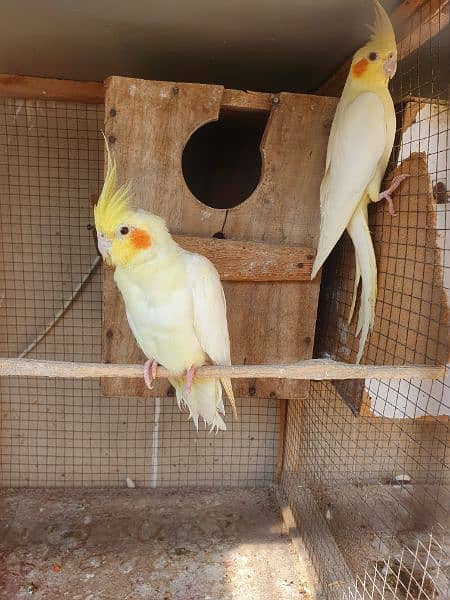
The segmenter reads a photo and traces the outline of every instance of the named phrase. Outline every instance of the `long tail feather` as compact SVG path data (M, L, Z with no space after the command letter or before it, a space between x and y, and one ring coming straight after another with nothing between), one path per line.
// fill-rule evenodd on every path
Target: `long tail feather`
M375 314L375 306L377 294L377 269L375 255L367 219L367 207L359 205L352 217L347 228L355 249L356 258L356 262L359 268L362 283L360 304L357 329L357 335L360 335L359 346L356 363L359 363L362 357L369 331L373 326Z
M356 303L358 289L361 276L359 264L355 253L355 277L353 293L352 302L349 313L348 318L348 324L350 324L352 320Z
M226 426L220 414L225 414L222 396L222 387L219 379L207 378L194 378L191 389L190 394L186 393L184 377L170 378L170 381L176 391L177 402L180 410L186 407L189 411L189 416L193 421L198 431L198 426L199 416L203 419L206 425L210 427L210 431L226 430Z
M231 380L229 377L222 377L220 380L223 387L231 405L234 417L237 418L237 413L234 394L232 387Z

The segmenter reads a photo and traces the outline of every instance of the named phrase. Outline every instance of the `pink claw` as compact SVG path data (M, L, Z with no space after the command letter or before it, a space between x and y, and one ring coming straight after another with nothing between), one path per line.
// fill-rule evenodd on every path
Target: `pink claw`
M153 389L153 382L156 377L157 368L158 364L155 359L150 359L145 362L144 369L144 380L146 384L149 389Z
M192 387L192 382L195 372L195 367L191 367L187 370L186 375L185 387L186 395L188 396L190 395Z
M388 209L391 216L395 216L396 214L393 203L392 194L399 186L404 180L410 176L409 174L402 174L395 177L394 178L389 188L383 192L381 192L379 196L379 200L386 200L388 203Z

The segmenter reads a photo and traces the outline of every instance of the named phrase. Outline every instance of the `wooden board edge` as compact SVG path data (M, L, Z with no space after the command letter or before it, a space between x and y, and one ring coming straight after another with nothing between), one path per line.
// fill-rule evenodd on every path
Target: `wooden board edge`
M0 97L39 99L103 104L105 100L105 91L114 75L106 78L104 82L94 81L82 81L18 75L14 74L0 74ZM224 89L221 105L221 109L225 111L264 112L270 112L276 95L269 93L230 89Z
M267 113L271 111L276 95L269 93L258 92L230 89L224 89L221 105L221 110L228 111L253 112L263 112Z
M100 104L104 103L104 86L102 82L66 80L36 77L22 76L12 74L0 74L0 97L19 98L51 100Z
M306 579L313 589L309 590L312 600L318 600L323 597L323 591L321 587L317 573L297 525L293 512L277 486L275 489L275 499L277 503L284 530L289 537L294 548L303 573L306 575Z
M288 407L288 399L279 399L279 432L278 439L277 458L275 472L275 483L279 485L281 478L283 468L286 432L287 415Z
M218 271L222 281L276 282L291 281L310 281L311 272L315 253L311 248L297 246L225 239L209 238L181 235L172 236L180 246L189 251L203 255L213 263Z

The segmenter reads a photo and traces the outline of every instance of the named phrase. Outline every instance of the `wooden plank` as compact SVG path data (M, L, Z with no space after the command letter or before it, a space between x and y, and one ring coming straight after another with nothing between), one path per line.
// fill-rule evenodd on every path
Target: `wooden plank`
M319 189L322 176L329 131L337 100L297 94L282 93L271 112L261 146L263 169L259 186L247 201L229 211L224 230L227 237L248 239L274 243L297 244L316 247L319 228ZM288 362L312 358L320 280L316 278L313 282L261 283L256 286L249 286L244 283L225 284L226 296L231 298L230 313L238 318L231 319L230 335L239 345L239 352L232 357L235 363L274 363L282 359ZM255 380L247 387L236 383L237 396L251 393L260 397L305 398L310 385L305 382Z
M309 281L315 252L310 248L294 246L288 246L212 238L202 238L190 236L174 236L175 241L186 250L204 255L215 264L222 281Z
M275 483L279 485L283 469L284 457L285 444L286 426L288 406L288 399L280 399L279 404L279 432L278 439L277 458L275 472Z
M449 24L449 0L406 0L393 10L391 18L397 38L398 61L403 59L439 33ZM340 96L347 78L353 54L316 90L316 94L328 96Z
M290 538L296 552L302 574L307 584L303 589L305 596L317 600L325 597L324 590L319 582L317 569L312 562L311 555L308 551L301 535L297 527L297 523L291 508L288 503L289 499L284 489L275 488L275 498L279 507L282 520L285 529Z
M217 119L222 105L223 87L194 84L174 84L113 77L108 81L106 101L106 133L112 139L120 178L132 181L136 205L165 217L171 233L207 238L222 230L227 239L278 245L316 247L319 224L318 196L329 130L336 103L334 99L282 93L270 114L262 145L263 169L259 186L244 203L230 210L213 209L197 201L186 186L181 169L182 151L190 135L204 123ZM227 304L233 363L270 364L278 360L297 361L312 356L316 311L320 282L316 281L260 282L250 285L245 282L224 282ZM108 274L103 285L105 299L103 337L104 361L114 363L143 362L144 358L130 334L120 296ZM308 383L301 381L258 380L235 383L235 396L282 397L307 397ZM117 381L108 383L104 380L101 387L106 395L149 395L142 382ZM156 387L152 395L166 395L167 387Z
M396 32L398 34L402 26L424 5L428 3L428 0L403 0L399 5L394 8L391 15L390 14L391 21Z
M0 74L0 97L40 99L103 104L104 100L104 86L102 82L96 82L65 80L2 74Z
M370 223L374 236L374 244L377 261L379 298L377 303L373 333L369 338L366 355L367 362L386 363L421 363L446 364L449 355L450 333L447 319L448 311L446 295L443 285L442 258L437 242L435 215L435 203L425 154L413 154L388 175L385 185L389 185L393 177L400 173L407 173L411 176L404 182L396 197L397 216L392 218L381 203L375 204Z
M293 364L263 365L204 366L197 369L197 375L207 377L220 377L225 376L237 379L256 378L260 379L271 378L306 380L363 379L370 377L376 378L407 379L415 378L425 380L438 379L444 376L446 366L412 365L356 365L322 359L312 359ZM0 358L0 376L68 378L80 379L97 378L114 378L139 379L143 378L143 364L113 364L53 361L11 358ZM165 368L158 366L156 378L166 378L169 374Z
M9 74L0 74L0 97L10 97L53 100L102 104L105 100L105 86L103 82L67 80ZM221 109L225 111L270 112L275 96L269 93L230 89L224 89L221 102ZM174 81L173 86L178 86Z
M411 25L399 39L397 44L398 56L399 61L404 59L440 33L443 29L449 25L449 0L429 0L414 14L411 20Z
M229 89L225 89L223 95L221 105L222 110L228 111L263 112L270 112L273 104L276 100L277 96L267 93Z

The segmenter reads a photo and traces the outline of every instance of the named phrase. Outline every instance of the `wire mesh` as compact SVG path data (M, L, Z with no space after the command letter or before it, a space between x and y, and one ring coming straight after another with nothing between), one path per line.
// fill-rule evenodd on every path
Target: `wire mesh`
M4 357L22 357L57 360L101 361L102 293L102 270L94 243L92 221L92 198L100 189L103 178L103 145L101 134L104 106L35 100L1 99L0 104L0 288L2 295L0 310L0 355ZM205 431L195 432L185 413L180 414L174 398L102 397L98 380L74 380L1 378L0 486L125 486L127 478L142 486L184 486L267 485L273 480L278 442L278 402L273 399L256 403L245 398L240 403L240 421L227 418L228 431L219 436L210 435Z
M378 380L312 383L309 400L289 403L281 490L293 511L327 597L352 599L399 598L431 600L450 597L450 470L449 459L450 425L450 370L447 365L446 377L437 381ZM447 3L426 2L407 26L400 45L401 60L392 90L397 112L398 129L389 174L404 172L411 174L393 198L398 216L391 217L382 203L370 207L369 222L378 264L378 294L375 323L362 361L373 364L448 364L449 348L448 309L450 302L450 104L450 39ZM354 284L354 252L349 238L345 234L324 268L314 353L353 363L357 350L355 323L347 324Z
M448 597L450 488L449 449L450 370L442 381L384 381L312 383L309 399L290 401L287 417L285 451L280 488L291 507L328 598L400 598L428 600ZM103 173L101 130L104 107L46 101L2 99L0 103L0 228L1 252L0 355L51 359L97 361L101 360L102 275L92 235L91 196L99 191ZM216 437L195 432L170 398L101 397L98 381L8 378L1 380L0 486L93 486L126 485L127 478L142 486L235 485L269 485L273 481L279 425L278 400L240 400L240 421L227 420L228 431ZM439 364L448 359L448 300L450 292L449 133L449 25L438 34L441 15L430 24L422 13L412 22L394 88L399 126L391 169L407 169L411 176L395 197L398 217L391 219L383 206L372 206L370 219L379 269L379 293L375 326L366 350L366 362ZM346 324L354 283L354 256L349 240L344 238L326 265L323 281L315 352L351 362L356 356L355 325ZM424 45L409 53L418 34Z

